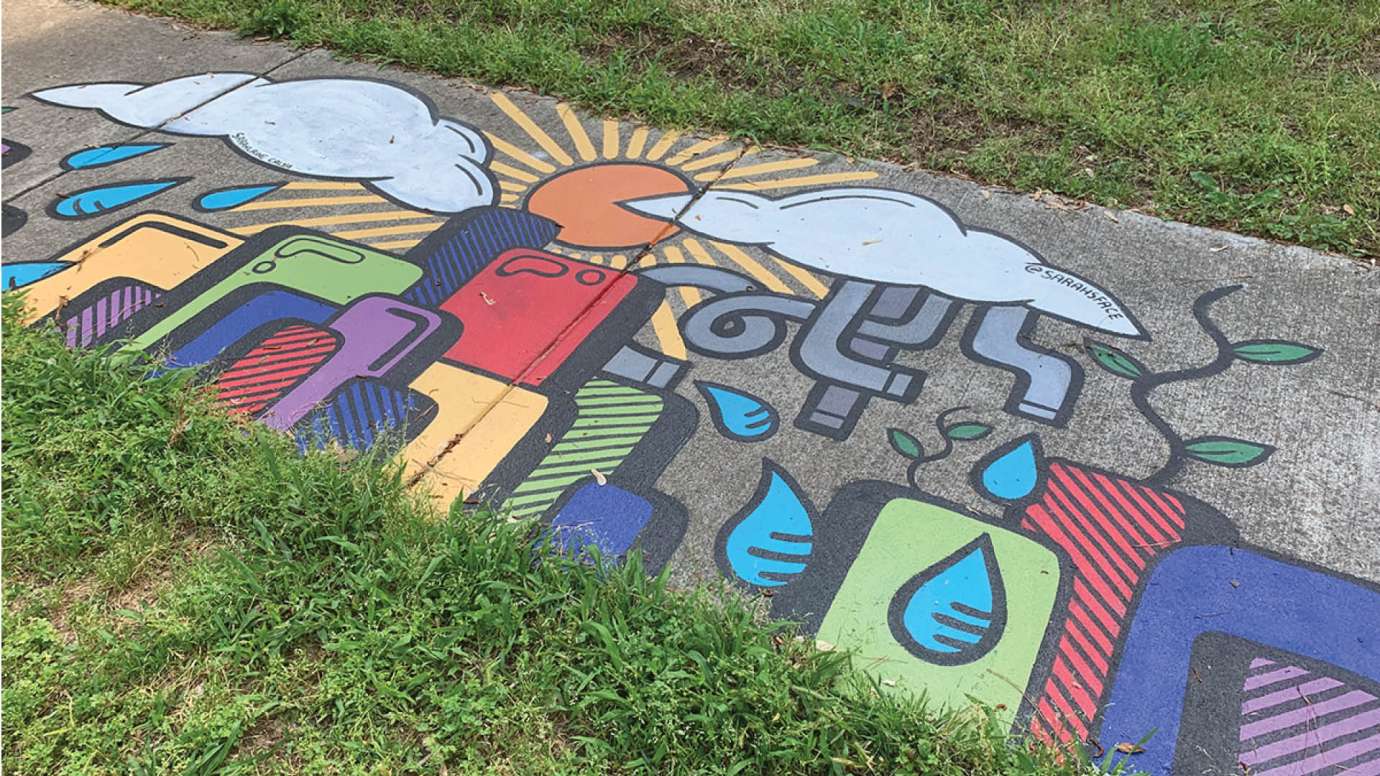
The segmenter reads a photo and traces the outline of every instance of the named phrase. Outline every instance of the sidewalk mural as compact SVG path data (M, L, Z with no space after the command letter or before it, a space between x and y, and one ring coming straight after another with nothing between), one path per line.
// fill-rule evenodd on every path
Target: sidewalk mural
M904 192L864 187L872 172L811 173L812 158L754 162L720 139L698 140L605 122L597 135L562 105L560 141L501 93L490 99L513 123L487 132L439 115L425 97L390 83L341 79L274 80L220 73L151 85L105 84L48 89L34 95L47 103L99 109L112 119L172 135L220 137L274 177L209 188L185 177L87 179L54 200L48 217L77 220L148 202L185 205L198 219L142 209L41 261L5 263L5 287L26 289L34 320L55 324L73 347L113 346L116 359L148 358L201 371L224 407L292 435L303 450L330 444L395 452L440 502L490 500L537 524L570 552L594 546L608 559L639 548L654 571L671 561L691 519L686 507L658 490L658 481L693 434L722 436L762 473L755 495L722 522L713 551L723 575L748 590L768 591L772 614L797 620L821 641L847 647L890 685L958 705L980 697L1041 740L1108 747L1158 731L1135 764L1159 772L1370 773L1380 768L1380 593L1375 586L1243 545L1229 517L1173 487L1185 465L1257 466L1271 457L1268 440L1181 436L1150 400L1160 386L1213 376L1238 364L1298 366L1322 355L1317 347L1282 340L1233 338L1214 322L1211 308L1237 289L1216 289L1186 308L1218 349L1209 363L1157 371L1124 348L1151 335L1108 289L1056 266L1010 238L963 223L939 203ZM1004 411L1060 429L1076 412L1085 361L1127 380L1129 401L1170 445L1161 470L1141 478L1045 454L1040 434L991 445L994 428L960 406L874 441L900 458L895 481L834 482L828 503L812 504L789 469L751 446L784 433L820 447L850 440L872 399L918 406L926 374L898 359L937 344L965 306L973 309L960 340L975 376L1016 376ZM788 342L794 367L815 381L791 421L760 389L696 374L697 361L758 358ZM926 467L962 445L984 448L970 487L993 507L977 512L925 492ZM136 168L168 142L76 149L63 162L72 178ZM1085 330L1084 360L1034 344L1042 316Z

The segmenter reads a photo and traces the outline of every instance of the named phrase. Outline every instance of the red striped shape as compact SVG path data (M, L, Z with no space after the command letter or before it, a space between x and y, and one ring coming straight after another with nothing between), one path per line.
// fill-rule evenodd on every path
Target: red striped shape
M1055 744L1085 739L1103 698L1111 658L1142 575L1151 558L1181 541L1185 515L1178 499L1131 481L1059 462L1053 462L1038 500L1028 505L1020 525L1026 532L1045 536L1064 550L1073 564L1072 594L1058 640L1052 669L1037 700L1029 731L1038 739Z
M264 340L220 374L214 384L219 403L233 413L252 415L265 409L335 352L339 344L335 335L329 331L312 325L294 324L285 327Z

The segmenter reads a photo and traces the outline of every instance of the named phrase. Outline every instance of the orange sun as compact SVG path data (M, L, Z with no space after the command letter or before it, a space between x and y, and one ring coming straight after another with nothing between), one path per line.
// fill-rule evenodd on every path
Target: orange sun
M527 198L526 208L531 212L551 219L562 226L556 240L570 246L603 250L634 248L675 233L679 229L671 224L637 214L623 207L618 203L645 197L689 192L692 186L679 175L663 167L645 163L616 162L593 164L566 170L540 183Z

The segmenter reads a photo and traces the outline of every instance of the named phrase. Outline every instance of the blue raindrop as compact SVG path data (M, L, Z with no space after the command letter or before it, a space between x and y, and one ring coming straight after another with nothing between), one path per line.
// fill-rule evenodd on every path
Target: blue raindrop
M989 535L984 534L914 577L901 587L892 602L890 619L893 633L907 649L923 659L943 664L970 663L989 651L999 639L1005 625L1004 594Z
M1038 479L1035 446L1033 435L1020 440L1006 451L990 461L982 471L981 480L985 489L995 497L1005 500L1016 500L1024 497L1033 491Z
M216 190L205 193L198 200L195 206L204 211L219 211L235 207L244 204L283 187L283 183L266 184L234 187Z
M748 393L728 386L698 380L695 385L705 398L715 425L725 436L742 442L761 441L773 435L779 426L779 416L775 409L761 399Z
M732 527L724 541L724 555L734 575L747 583L763 587L777 587L785 584L789 580L781 579L803 572L813 548L813 528L809 509L789 479L774 463L764 460L762 477L754 499L735 520L729 523Z
M9 290L21 288L59 271L69 266L69 262L49 261L37 261L33 262L19 262L0 265L3 274L0 285L4 290Z
M124 183L95 187L77 192L62 198L52 208L53 214L65 218L79 218L92 216L117 209L126 205L148 198L185 181L185 179L172 179L168 180Z
M129 144L114 146L102 146L84 149L70 154L62 161L62 165L70 170L91 169L110 165L159 150L170 145L162 142L161 144Z

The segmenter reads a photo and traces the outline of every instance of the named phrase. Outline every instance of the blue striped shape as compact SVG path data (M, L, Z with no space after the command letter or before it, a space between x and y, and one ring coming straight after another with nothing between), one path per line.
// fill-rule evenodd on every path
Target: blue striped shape
M410 302L425 307L434 307L451 295L501 253L512 248L540 248L553 240L560 227L550 220L521 211L504 208L488 208L438 244L424 242L408 254L407 258L425 269L423 277L402 296Z
M325 405L306 416L295 427L295 439L301 452L321 448L333 441L361 451L369 451L381 437L392 432L394 442L401 441L409 413L418 405L418 397L410 391L402 391L371 380L358 379L350 381Z

